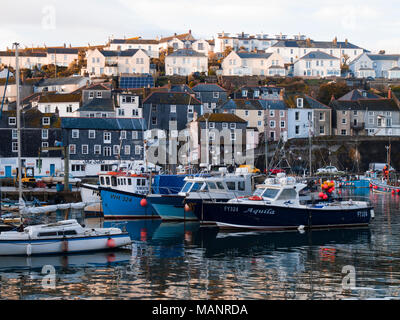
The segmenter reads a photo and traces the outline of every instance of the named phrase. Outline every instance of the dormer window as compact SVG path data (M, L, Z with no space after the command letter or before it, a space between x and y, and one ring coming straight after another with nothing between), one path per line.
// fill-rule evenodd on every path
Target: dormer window
M42 118L42 125L50 125L50 118L49 117L46 117Z
M16 125L16 118L14 117L9 117L8 120L8 124L11 125Z
M247 90L242 90L242 95L243 97L247 97Z
M297 98L297 108L303 108L304 104L303 103L303 98Z
M100 91L98 91L96 97L98 98L102 98L102 92Z

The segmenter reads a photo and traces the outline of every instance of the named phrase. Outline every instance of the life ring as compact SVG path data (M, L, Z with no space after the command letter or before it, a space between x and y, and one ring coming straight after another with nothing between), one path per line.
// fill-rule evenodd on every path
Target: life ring
M253 196L248 198L250 199L248 200L255 201L261 201L264 199L262 197L258 196Z

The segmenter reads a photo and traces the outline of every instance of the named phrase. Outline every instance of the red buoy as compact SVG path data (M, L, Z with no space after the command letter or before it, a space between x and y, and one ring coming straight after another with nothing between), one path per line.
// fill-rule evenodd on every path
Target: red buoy
M107 243L107 247L112 248L114 248L116 244L115 245L115 240L111 238L108 238Z
M146 207L147 205L147 201L144 197L140 202L140 204L142 207Z
M185 204L184 208L185 212L190 212L191 210L190 206L187 204Z
M147 242L147 230L146 228L142 228L140 232L140 237L141 241L145 242L146 240Z

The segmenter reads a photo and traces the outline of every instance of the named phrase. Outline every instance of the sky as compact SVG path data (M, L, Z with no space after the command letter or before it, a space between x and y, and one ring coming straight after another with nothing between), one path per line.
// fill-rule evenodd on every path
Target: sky
M400 53L400 21L397 16L400 11L400 0L388 0L384 2L373 0L232 0L225 1L217 0L91 0L2 0L2 17L0 21L0 50L4 50L15 42L19 42L22 47L41 46L70 45L76 46L105 44L110 37L119 38L140 36L147 39L159 36L169 36L175 33L186 33L190 29L195 38L213 39L217 32L238 33L243 32L253 34L262 32L273 36L280 33L292 36L300 33L314 40L323 40L330 41L337 37L339 42L347 39L352 43L373 52L384 50L388 53Z

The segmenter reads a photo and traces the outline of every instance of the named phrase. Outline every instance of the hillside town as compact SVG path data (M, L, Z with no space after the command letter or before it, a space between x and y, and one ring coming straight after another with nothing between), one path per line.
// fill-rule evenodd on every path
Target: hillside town
M164 38L144 39L140 36L121 39L109 38L106 43L79 47L65 44L57 47L19 47L21 125L22 157L23 165L35 167L37 176L51 176L64 170L62 151L45 149L61 143L68 147L71 174L78 177L96 176L98 172L110 170L115 161L147 161L175 173L180 167L235 163L238 153L245 158L251 153L258 164L265 164L265 152L272 161L280 146L298 141L340 139L351 142L357 139L372 142L389 137L400 137L400 54L373 53L352 43L347 39L315 40L303 35L228 33L218 33L211 39L200 39L190 30L183 34L175 34ZM17 130L16 48L10 44L8 48L0 53L0 92L2 99L0 114L0 178L11 178L16 175L18 149ZM179 147L190 140L186 153L171 160L171 152L163 159L150 159L146 152L153 147L161 147L161 139L166 139L166 150L172 145L172 138L177 138ZM214 146L224 130L230 133L226 144L240 147L232 159L224 158L223 146ZM207 136L202 136L205 129Z

